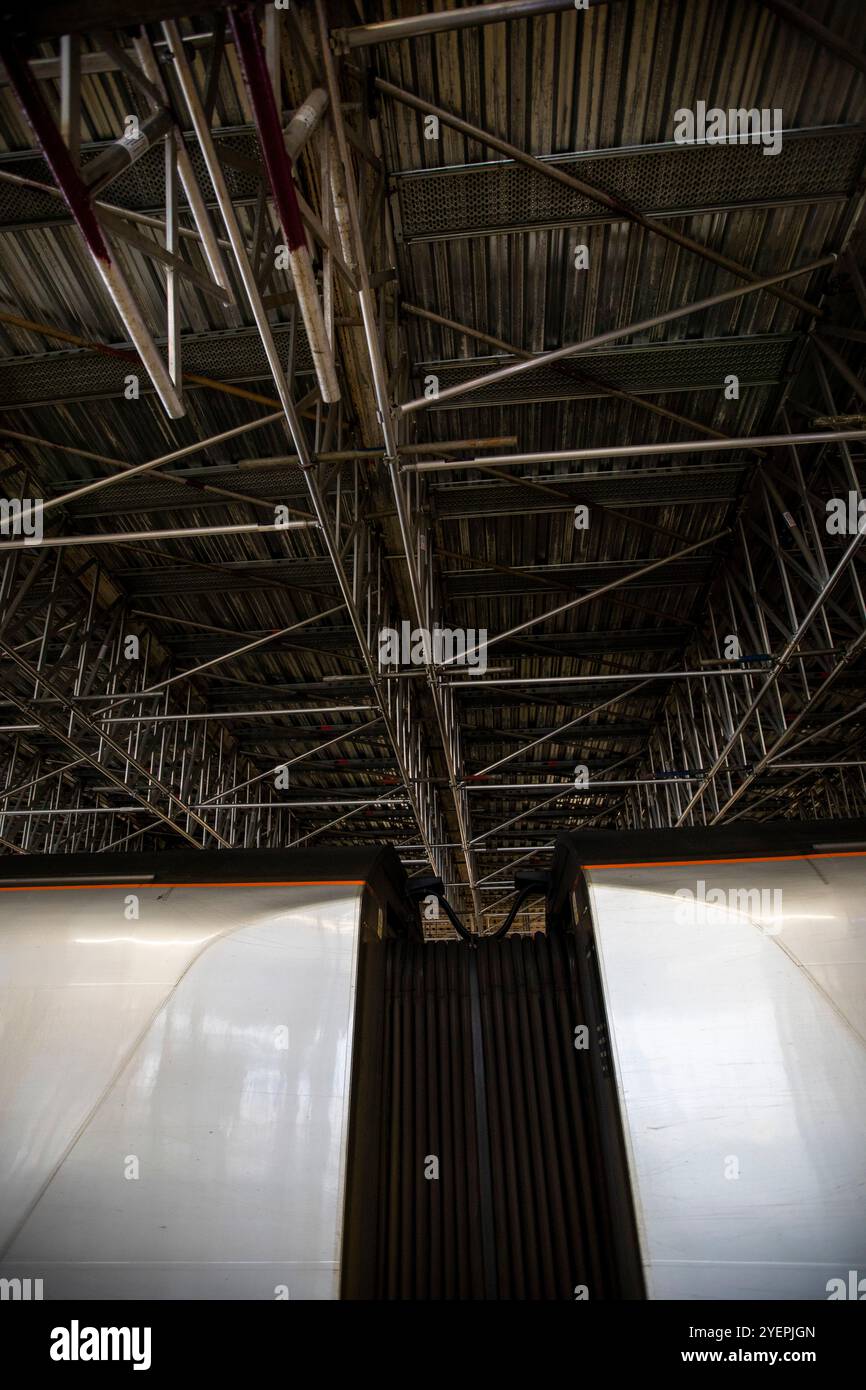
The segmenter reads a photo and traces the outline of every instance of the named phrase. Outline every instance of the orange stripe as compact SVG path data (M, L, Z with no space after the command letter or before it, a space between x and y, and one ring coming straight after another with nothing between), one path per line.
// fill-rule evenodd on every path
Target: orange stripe
M832 851L805 855L767 855L737 858L702 859L695 858L673 861L640 861L624 863L584 864L582 868L590 870L647 867L679 867L694 864L717 863L721 864L734 863L754 863L846 857L864 857L866 851Z
M367 880L310 880L308 881L249 881L190 883L172 883L157 881L104 884L30 885L0 886L1 892L30 891L59 891L106 890L116 888L148 888L183 887L220 888L289 886L293 887L328 886L365 886Z

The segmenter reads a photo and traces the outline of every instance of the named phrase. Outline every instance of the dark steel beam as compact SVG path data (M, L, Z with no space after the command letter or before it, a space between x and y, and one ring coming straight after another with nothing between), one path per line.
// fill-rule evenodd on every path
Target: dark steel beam
M87 33L104 28L113 29L209 13L226 7L228 0L89 0L82 6L81 0L42 0L36 5L23 0L13 0L10 9L14 32L36 38L50 38L75 33Z
M795 27L807 34L819 44L853 66L862 73L866 73L866 53L856 48L828 27L807 13L798 5L789 0L758 0L762 5Z

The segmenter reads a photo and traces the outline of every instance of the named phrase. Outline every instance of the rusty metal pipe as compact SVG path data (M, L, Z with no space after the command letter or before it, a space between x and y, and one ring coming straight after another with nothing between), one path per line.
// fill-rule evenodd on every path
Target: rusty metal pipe
M247 7L230 9L229 17L256 123L265 166L288 250L290 271L307 334L319 387L325 403L333 403L341 399L336 370L319 299L292 174L292 164L281 127L258 25L253 11Z
M315 88L294 113L284 131L284 142L287 154L293 162L320 124L329 103L328 93L322 88Z
M184 406L135 300L118 265L113 259L92 205L89 191L77 170L56 126L43 96L16 44L4 35L0 40L0 51L12 86L72 216L79 228L98 272L142 361L166 411L171 418L181 418L185 413Z

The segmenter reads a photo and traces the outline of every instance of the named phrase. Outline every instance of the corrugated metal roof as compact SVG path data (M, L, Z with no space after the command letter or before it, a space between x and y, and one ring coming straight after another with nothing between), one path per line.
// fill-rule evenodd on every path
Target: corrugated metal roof
M395 277L377 286L379 309L399 312L384 334L392 380L416 396L432 374L445 386L481 375L507 359L482 341L399 310L411 303L536 355L677 308L739 283L725 270L440 124L436 139L424 139L423 115L372 89L368 77L379 75L590 182L596 181L761 276L820 258L848 237L866 162L866 83L855 68L753 2L630 0L355 50L343 74L347 121L368 148L380 137L396 254ZM635 568L731 528L742 513L759 548L768 541L766 520L743 504L756 476L756 455L742 452L520 467L502 479L478 469L411 480L413 505L428 521L440 620L497 634ZM778 403L825 408L803 338L810 325L803 311L765 291L649 328L614 344L417 413L407 428L409 444L512 437L519 452L676 441L715 431L738 437L783 430ZM55 560L51 556L15 611L14 641L72 679L98 648L118 598L152 636L155 669L176 672L340 603L339 585L316 530L202 537L64 551L58 563L68 582L47 606ZM232 429L274 408L199 385L186 391L186 417L170 422L143 376L139 401L122 396L129 363L0 318L0 377L5 429L59 446L0 437L8 490L31 484L50 498L113 468L75 450L135 464ZM490 662L527 685L456 692L468 776L531 736L591 707L582 687L534 684L556 676L598 676L679 667L707 615L708 593L735 541L729 533L711 547L569 611L490 651ZM97 344L124 345L124 329L81 238L59 201L1 176L51 181L10 85L0 87L0 297L4 311ZM125 482L69 504L61 523L72 534L251 522L281 501L310 515L310 501L285 428L277 422L167 466L165 478ZM368 686L353 628L340 610L292 636L176 685L172 710L281 706L285 689L351 705ZM183 278L179 306L185 369L273 400L275 387L236 270L230 271L235 308ZM392 494L380 464L367 458L319 465L331 506L344 508L356 487L370 538L369 563L343 528L348 578L380 562L394 619L410 616L409 584ZM278 229L272 207L257 194L258 137L233 45L227 45L213 115L243 236L265 254ZM550 764L641 755L661 718L666 688L657 681L528 756L538 779L562 780ZM780 108L786 133L782 158L766 158L758 146L684 148L673 143L675 111L697 104ZM336 334L344 382L341 450L381 447L356 299L335 276ZM367 788L373 798L397 775L397 760L379 725L300 762L291 788ZM303 752L320 716L293 723L278 715L209 728L208 739L257 778L277 758ZM84 166L142 105L126 75L115 70L85 75L81 89ZM281 26L281 106L289 112L322 77L312 16L306 11ZM443 843L459 843L432 691L408 677L430 764L415 774L442 789ZM158 341L165 334L164 273L158 262L116 238L121 266ZM99 195L118 208L160 216L162 152L156 149ZM827 293L836 322L857 327L852 289L825 267L790 283L789 290L817 305ZM521 845L555 819L613 806L589 792L504 830L493 846ZM855 46L860 40L859 6L812 0L805 10ZM279 270L266 285L283 360L293 331L289 278ZM470 798L471 829L479 835L517 811L505 793ZM298 161L298 186L324 219L319 140ZM418 843L410 818L379 808L366 828ZM90 647L76 657L62 634L92 606ZM757 566L771 605L785 606L770 548ZM313 385L305 335L296 327L297 398ZM359 161L363 219L377 210L373 161ZM99 781L92 769L58 784L60 802ZM206 88L210 39L190 47L200 90ZM387 245L376 234L370 244L372 272L389 270ZM324 412L306 404L314 451L323 444ZM186 139L208 203L215 197L195 141ZM343 842L366 834L362 816L329 832ZM573 525L583 487L593 510L588 532ZM358 22L352 5L328 5L331 24ZM415 4L374 6L376 19L424 10ZM863 344L832 340L856 372ZM187 239L189 264L206 275L201 247ZM29 56L54 59L58 43L43 39ZM301 833L338 813L300 814ZM214 21L200 15L184 31L208 35ZM729 372L741 376L739 399L723 394ZM589 268L575 270L574 248L588 246ZM856 393L839 381L839 397L856 410ZM590 696L596 705L615 693L601 682ZM59 82L41 83L56 112ZM361 724L369 715L348 713L334 724ZM136 234L153 241L159 232L136 221ZM35 739L40 768L52 741ZM27 693L27 681L9 673L15 694ZM17 559L18 583L34 560ZM262 834L285 836L284 819ZM101 51L93 33L83 51Z

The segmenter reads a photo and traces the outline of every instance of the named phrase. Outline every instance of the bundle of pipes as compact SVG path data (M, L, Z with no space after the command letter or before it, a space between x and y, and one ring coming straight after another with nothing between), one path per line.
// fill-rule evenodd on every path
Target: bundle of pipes
M315 372L324 402L333 404L341 398L331 346L328 339L292 174L292 157L282 131L258 24L251 9L237 8L230 11L231 26L257 124L262 153L288 251L289 267L311 350ZM319 96L316 101L307 103L296 115L290 144L297 150L314 128L324 107Z

